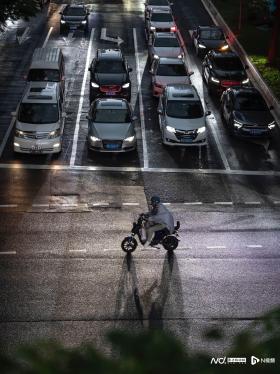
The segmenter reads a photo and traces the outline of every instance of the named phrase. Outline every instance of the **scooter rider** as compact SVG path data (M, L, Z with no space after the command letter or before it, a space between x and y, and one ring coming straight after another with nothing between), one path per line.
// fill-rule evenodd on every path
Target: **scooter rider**
M167 228L171 235L174 231L174 219L172 213L160 202L160 198L157 196L152 196L151 200L151 204L152 208L147 214L148 218L148 223L146 231L147 235L147 239L144 246L146 248L148 247L152 239L155 232Z

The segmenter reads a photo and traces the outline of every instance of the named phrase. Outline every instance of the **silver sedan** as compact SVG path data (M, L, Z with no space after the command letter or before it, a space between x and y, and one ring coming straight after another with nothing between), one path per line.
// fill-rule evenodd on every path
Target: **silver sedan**
M184 56L183 46L180 42L176 33L168 32L159 32L157 33L151 34L149 42L148 50L150 61L151 61L155 58L165 57L176 58L183 58Z

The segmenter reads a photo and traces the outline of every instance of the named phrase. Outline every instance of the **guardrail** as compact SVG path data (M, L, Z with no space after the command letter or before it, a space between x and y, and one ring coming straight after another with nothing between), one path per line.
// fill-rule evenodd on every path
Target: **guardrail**
M232 48L239 56L244 65L248 65L249 69L247 71L248 76L251 81L256 88L261 92L268 105L274 107L272 113L279 127L280 125L280 103L266 83L260 74L257 69L251 61L242 46L237 39L235 35L229 27L217 9L214 5L211 0L201 0L205 8L208 12L212 19L215 24L223 28L225 33L228 37L227 41Z

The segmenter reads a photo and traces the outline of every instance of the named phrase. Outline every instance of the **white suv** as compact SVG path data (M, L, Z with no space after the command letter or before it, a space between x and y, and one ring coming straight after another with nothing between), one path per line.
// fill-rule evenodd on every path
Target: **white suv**
M16 116L14 142L14 151L21 153L59 153L61 149L65 114L63 112L63 100L64 102L63 92L59 83L49 82L30 82L27 86L22 99L18 106L17 111L12 114Z
M189 84L176 84L172 85L167 85L162 95L160 96L158 108L159 122L162 135L162 140L163 144L173 146L203 146L207 144L206 137L206 116L210 115L209 110L205 113L199 96L195 87Z

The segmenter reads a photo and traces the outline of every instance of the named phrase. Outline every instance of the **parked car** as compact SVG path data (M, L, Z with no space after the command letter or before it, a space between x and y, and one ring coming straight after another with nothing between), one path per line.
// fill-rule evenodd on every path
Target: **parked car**
M232 134L242 137L267 137L271 135L276 123L270 111L273 107L268 107L265 101L259 91L252 87L234 87L225 90L221 98L221 114L224 121Z
M63 92L59 83L49 82L31 82L27 84L23 97L20 102L16 112L12 114L16 117L15 125L14 142L14 151L21 153L35 153L39 154L46 153L57 153L61 152L65 113L63 112L64 102Z
M243 66L243 65L239 57L233 52L220 52L212 50L207 53L204 59L202 65L202 76L205 82L208 87L209 94L215 93L216 94L220 94L226 89L233 86L249 85L249 80L246 73L247 66Z
M82 29L86 32L88 29L88 18L89 12L85 6L84 5L72 4L70 5L66 5L62 12L60 12L61 16L60 25L60 32L63 33L69 30L76 29Z
M124 99L102 98L94 101L91 106L88 117L88 148L95 151L102 152L126 152L136 150L136 138L134 124L137 118L132 116L132 110L129 103Z
M222 28L215 26L199 26L193 31L192 36L192 40L197 56L201 57L205 55L209 50L215 50L223 52L229 50L229 46L227 42L224 34Z
M122 97L129 101L131 98L131 83L129 73L133 70L128 65L120 49L98 49L96 56L93 60L89 68L90 74L90 102L100 97Z
M151 9L148 16L146 18L145 30L146 34L146 39L149 40L150 36L151 33L156 32L176 32L177 30L176 26L171 10L163 9Z
M203 146L207 144L206 117L210 112L208 111L205 113L199 96L195 87L188 84L176 84L172 85L167 85L159 99L158 111L159 119L159 123L161 131L163 144L171 146Z
M148 50L150 62L155 58L167 57L176 58L183 58L184 54L183 47L178 38L176 33L170 32L159 32L151 35L149 42Z
M185 62L181 59L177 58L161 58L159 59L154 59L152 64L150 72L152 75L152 90L153 96L158 97L162 94L164 89L167 84L184 83L190 83L190 76L194 72L188 72Z
M147 17L152 9L162 9L171 10L171 8L170 7L174 4L166 0L146 0L145 4L145 8L144 13L145 18Z

